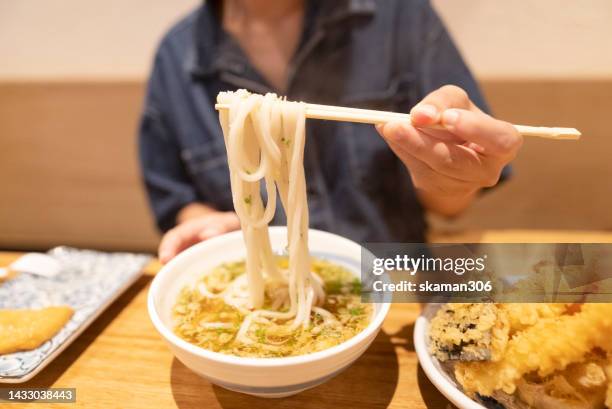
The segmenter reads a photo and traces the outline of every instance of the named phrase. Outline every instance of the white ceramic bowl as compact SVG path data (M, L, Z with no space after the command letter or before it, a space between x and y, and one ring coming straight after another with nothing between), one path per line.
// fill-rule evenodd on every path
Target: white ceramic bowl
M366 350L377 334L389 309L389 304L374 304L374 316L371 322L361 333L341 344L325 350L305 355L281 358L244 358L213 352L188 343L173 333L172 310L180 290L186 285L191 285L205 272L224 262L245 258L245 250L242 233L238 231L214 238L196 245L183 252L162 268L153 281L148 296L148 311L153 324L166 341L177 358L190 369L217 385L235 391L263 397L279 397L288 396L318 385L343 371ZM309 234L309 247L313 256L324 258L347 267L359 278L361 247L348 239L329 233L310 229ZM270 232L272 247L276 250L286 248L286 227L271 227Z
M431 355L428 350L429 343L428 332L430 320L434 317L441 304L430 303L426 305L421 314L417 319L414 331L414 343L416 352L421 366L426 375L438 390L455 405L460 409L487 409L473 400L463 393L453 379L444 370L437 359Z

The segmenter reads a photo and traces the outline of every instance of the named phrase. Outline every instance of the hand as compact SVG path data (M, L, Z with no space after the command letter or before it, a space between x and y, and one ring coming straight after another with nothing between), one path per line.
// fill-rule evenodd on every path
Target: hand
M420 199L427 209L448 216L456 215L466 207L481 188L495 185L498 181L503 167L515 157L522 144L522 138L511 124L494 118L484 113L473 104L464 90L456 86L446 85L431 93L412 109L411 114L412 123L393 122L377 125L377 130L410 171L411 177ZM430 125L442 125L445 129L431 129Z
M237 216L234 212L224 212L214 211L202 216L186 220L167 232L163 237L158 250L158 256L161 263L165 264L179 253L191 246L197 243L228 232L240 229L240 222Z

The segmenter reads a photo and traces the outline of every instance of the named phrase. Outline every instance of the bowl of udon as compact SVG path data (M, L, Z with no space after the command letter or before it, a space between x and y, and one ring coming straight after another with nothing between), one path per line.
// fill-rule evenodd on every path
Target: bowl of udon
M149 313L155 326L179 360L196 373L227 389L264 397L281 397L291 395L320 384L346 368L362 354L374 339L387 313L389 304L362 304L360 275L361 247L348 239L332 234L310 229L303 158L306 135L306 106L302 103L288 101L273 94L259 95L239 90L235 92L221 92L218 96L220 123L226 147L233 204L243 231L226 234L191 247L162 268L152 283L148 300ZM277 202L285 209L287 227L267 227L276 214Z
M308 317L294 324L304 306L297 306L294 315L290 314L292 297L299 301L299 291L292 296L284 285L266 285L262 309L249 308L249 287L246 280L245 260L247 253L241 231L229 233L198 244L180 254L161 269L153 281L148 296L148 308L151 320L178 360L197 374L226 389L263 397L284 397L317 386L341 372L363 354L376 336L389 309L389 304L362 304L359 292L361 246L347 239L327 232L309 229L308 240L312 271L325 295L305 312ZM288 230L284 227L269 227L269 239L280 274L289 268L286 252ZM308 292L302 298L307 301L317 297Z

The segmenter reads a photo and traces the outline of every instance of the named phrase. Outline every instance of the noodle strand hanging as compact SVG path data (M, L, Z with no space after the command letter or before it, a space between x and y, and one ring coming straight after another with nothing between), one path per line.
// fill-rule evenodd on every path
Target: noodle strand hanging
M193 288L184 288L173 311L177 324L175 331L185 340L205 348L238 356L273 357L297 355L319 351L340 344L367 327L373 309L360 301L360 281L348 269L329 261L310 257L308 245L308 211L305 176L303 164L305 141L305 104L282 100L273 94L257 95L241 91L219 93L218 102L230 107L219 111L228 160L233 204L240 221L246 250L245 260L224 263L206 273ZM268 226L274 217L279 201L287 216L286 254L281 255L273 253Z
M219 94L218 103L227 104L230 108L219 113L227 151L234 208L240 220L247 252L246 263L246 276L249 293L248 308L256 310L244 322L238 337L245 334L250 322L256 317L267 317L279 319L292 319L291 328L308 327L312 308L323 303L325 296L320 280L315 278L311 272L308 245L308 213L303 158L305 139L305 104L284 101L271 94L263 96L241 90L234 93L224 92ZM287 216L287 236L289 259L288 274L284 275L276 267L268 233L268 225L274 216L277 202L277 191ZM265 284L269 281L280 281L288 285L289 310L285 312L263 310ZM262 181L265 185L267 202L263 201L260 191Z

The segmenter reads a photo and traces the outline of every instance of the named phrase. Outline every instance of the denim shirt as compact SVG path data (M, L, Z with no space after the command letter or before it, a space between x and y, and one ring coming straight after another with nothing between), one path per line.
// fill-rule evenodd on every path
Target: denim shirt
M158 226L163 231L174 227L179 209L192 202L202 202L224 211L233 210L225 147L217 113L214 108L216 96L220 91L244 88L257 93L276 92L251 64L236 42L221 27L218 2L208 1L173 27L163 39L155 57L139 132L140 154L143 177ZM455 84L466 90L474 102L483 110L487 108L475 81L445 28L427 0L311 0L306 2L304 31L297 51L290 64L286 97L291 100L401 112L406 112L430 92L445 84ZM311 227L339 234L359 242L423 242L426 228L424 211L418 200L408 171L371 125L314 120L308 119L304 162ZM284 215L279 208L272 224L284 224Z

